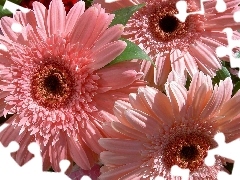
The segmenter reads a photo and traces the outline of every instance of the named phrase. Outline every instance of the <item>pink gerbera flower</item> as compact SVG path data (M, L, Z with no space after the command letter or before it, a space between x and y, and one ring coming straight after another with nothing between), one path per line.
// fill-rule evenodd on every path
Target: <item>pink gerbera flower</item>
M240 111L238 105L240 101L240 91L231 99L231 94L233 86L230 78L220 81L219 86L212 86L211 78L201 72L195 74L188 90L182 85L174 80L166 84L166 95L154 88L149 87L139 88L137 94L130 94L130 103L122 101L117 101L115 107L115 114L118 118L118 121L108 123L104 126L104 130L109 134L110 138L99 139L99 143L108 151L103 151L100 155L102 162L105 166L101 170L102 173L100 179L106 180L119 179L149 179L161 176L168 180L175 179L179 179L170 175L170 170L173 165L177 165L181 168L186 169L190 169L190 179L209 179L213 180L217 179L217 173L221 170L226 170L223 165L227 161L217 156L215 166L208 166L204 164L204 160L207 155L207 151L217 145L213 138L216 133L221 132L225 134L227 143L228 142L240 137L240 119L239 115Z
M179 13L176 7L176 3L180 0L123 0L112 3L104 3L104 0L93 0L97 3L102 3L105 8L110 12L119 8L143 3L147 4L133 15L128 22L124 32L128 38L138 44L146 51L156 64L157 68L154 68L149 62L143 61L142 64L142 70L145 74L145 79L154 85L163 85L166 81L168 74L172 70L182 74L187 71L191 77L200 70L209 75L214 76L217 70L221 68L221 64L215 52L216 47L224 45L227 46L228 44L226 36L222 31L226 27L230 27L234 30L240 30L240 24L235 22L233 18L233 13L240 10L239 4L239 0L225 0L228 9L222 13L217 12L215 8L216 0L211 0L205 3L205 15L189 15L184 23L180 21L174 15ZM187 0L188 8L188 12L194 12L199 10L199 0ZM239 33L235 32L234 38L240 38Z
M59 160L66 159L73 161L83 169L90 169L98 159L97 154L103 150L98 143L98 139L103 136L101 129L101 124L107 116L111 116L114 102L118 99L127 100L128 94L144 83L139 80L143 73L139 73L137 64L131 62L105 66L122 52L126 46L125 42L118 40L122 33L123 25L118 25L108 28L114 16L105 12L99 5L94 5L85 11L85 5L83 1L77 2L66 16L63 3L59 0L52 0L48 10L39 2L33 2L33 10L28 13L17 12L13 18L5 17L1 18L1 28L5 36L0 36L0 42L6 46L7 51L1 50L0 71L1 76L0 89L1 106L0 110L1 116L10 113L15 114L6 122L12 124L0 133L0 140L5 146L13 140L18 142L22 148L14 154L16 161L21 165L28 161L32 156L27 150L27 145L32 141L36 141L40 144L44 161L44 169L48 169L51 165L55 171L59 171ZM19 23L23 29L21 33L14 32L11 28L12 23Z

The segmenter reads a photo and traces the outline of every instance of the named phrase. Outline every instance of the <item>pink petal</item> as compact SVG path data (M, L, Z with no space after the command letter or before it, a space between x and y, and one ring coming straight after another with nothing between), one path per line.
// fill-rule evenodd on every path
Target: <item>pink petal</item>
M48 30L47 21L48 12L45 6L42 4L36 1L35 1L32 3L35 16L38 26L45 34L48 34Z
M158 128L159 129L161 129L158 122L150 116L142 112L137 110L132 110L128 109L125 111L125 115L130 124L137 130L144 133L149 134L158 134L159 132Z
M81 139L82 138L79 138L75 140L71 138L67 138L68 145L70 150L70 153L72 158L82 169L86 169L87 170L91 168L88 157L90 157L85 153L90 153L86 147L85 148L83 143Z
M99 85L103 86L104 87L108 87L112 89L110 90L114 90L125 87L131 84L142 76L142 74L137 72L138 69L140 68L138 63L134 62L123 62L110 66L106 67L97 71L98 74L100 78L98 81Z
M84 1L80 1L75 4L74 5L70 10L67 15L66 20L65 34L64 32L65 36L66 35L73 30L73 29L76 25L76 24L83 13L84 13L85 9L85 3Z
M155 64L157 68L155 69L154 70L154 80L155 84L160 85L167 81L166 80L170 71L171 71L171 65L170 58L170 54L168 54L161 56L162 55L158 55L156 59Z
M144 133L137 130L124 125L118 122L112 122L112 124L111 122L112 126L115 130L116 131L120 132L120 133L125 135L126 136L130 138L138 139L144 141L146 141L147 138L145 134L142 134ZM116 136L117 137L121 138L122 137Z
M97 128L95 127L91 121L86 121L86 127L84 129L86 130L83 130L83 134L85 134L82 136L86 137L84 139L89 147L95 152L99 154L103 149L102 148L99 144L98 141L102 136Z
M15 23L20 24L17 21L12 18L8 17L4 16L6 17L2 17L1 20L1 29L5 36L7 36L10 40L15 41L16 41L19 35L19 34L14 32L11 28L12 24Z
M92 56L95 61L91 66L94 70L99 69L106 65L116 58L116 57L122 53L125 48L127 44L123 41L119 41L121 40L117 41L114 42L110 43L109 43L104 46L97 51L93 52Z
M140 162L141 155L140 153L128 154L126 156L125 152L123 155L118 153L115 153L107 151L103 151L100 155L101 162L104 164L110 164L119 165L126 164L130 162L133 162L137 160L137 161L139 160Z
M133 154L139 153L139 150L144 148L144 147L141 141L131 140L124 139L110 138L104 138L99 140L100 145L106 149L106 150L117 153L124 154L128 155Z
M208 103L205 107L203 111L200 116L201 119L205 119L207 116L211 116L212 114L216 113L216 111L222 107L226 101L228 101L231 97L233 86L232 82L230 78L226 78L224 81L220 81L219 86L220 87L215 86L212 96Z
M185 65L187 70L190 75L192 76L196 73L198 72L198 66L196 62L196 59L187 52L187 53L184 54L183 57L184 55Z
M105 173L102 173L99 178L101 180L109 180L118 179L122 176L129 173L130 172L137 168L139 168L142 162L133 162L135 163L130 163L113 169Z
M147 87L144 89L143 90L145 99L146 99L150 108L159 119L163 122L169 125L169 126L172 125L173 121L174 118L173 113L171 106L170 100L169 99L166 95L159 91L153 88ZM144 110L143 112L145 112Z
M118 25L115 25L111 27L104 31L100 38L97 41L94 45L95 46L91 49L94 51L98 50L100 48L104 45L113 41L114 41L118 40L121 36L123 32L124 28L124 26L120 24L116 24Z
M69 159L68 157L68 153L69 153L67 149L68 147L66 143L67 141L66 135L62 132L59 132L58 137L58 141L53 145L49 145L49 154L50 160L52 167L56 172L60 172L61 170L59 166L60 161L64 159Z
M187 91L185 87L180 85L173 81L168 84L166 84L166 93L169 98L171 103L171 107L173 108L173 111L175 118L179 117L181 113L183 115L185 112L186 108L185 106L187 98Z
M49 34L60 34L64 32L65 30L66 13L65 10L63 2L60 0L52 0L51 4L50 2L48 17L47 18L48 30Z

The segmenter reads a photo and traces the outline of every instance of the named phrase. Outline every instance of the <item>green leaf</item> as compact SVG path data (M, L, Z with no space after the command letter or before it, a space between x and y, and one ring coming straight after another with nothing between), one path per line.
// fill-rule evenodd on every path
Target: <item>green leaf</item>
M10 12L7 8L3 9L4 3L5 5L6 0L0 0L0 18L4 17L5 16L12 16L12 12ZM21 3L22 0L8 0L11 2L17 4L17 5Z
M222 69L218 70L216 73L216 75L213 79L214 84L221 82L220 81L220 80L224 80L228 77L232 77L231 76L227 68L223 66L222 65Z
M240 81L236 83L233 88L232 95L234 95L240 88Z
M138 59L145 60L149 61L155 66L153 62L149 56L138 46L132 42L126 39L121 38L120 40L125 41L127 44L127 46L123 52L110 63L111 64L115 64L120 62L134 59Z
M110 25L111 26L118 24L121 24L126 25L128 21L133 14L135 12L144 6L146 5L144 4L140 4L138 5L132 6L120 9L113 12L115 14L115 18L113 20Z
M13 14L7 9L3 9L3 7L4 6L0 5L0 18L2 18L4 16L10 16Z

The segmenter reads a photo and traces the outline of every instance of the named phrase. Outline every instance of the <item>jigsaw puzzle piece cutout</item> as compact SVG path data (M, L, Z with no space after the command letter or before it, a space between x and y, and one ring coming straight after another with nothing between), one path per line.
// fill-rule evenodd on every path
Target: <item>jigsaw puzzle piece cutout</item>
M17 10L19 10L23 12L23 13L27 13L31 10L27 8L25 8L14 3L7 0L6 0L4 5L3 8L3 9L7 9L14 14L15 14Z
M16 161L12 158L11 153L16 152L19 148L19 144L17 142L11 141L7 147L5 147L3 146L1 142L0 145L0 175L2 175L6 174L11 173L12 169L19 169L20 167Z
M217 47L216 49L216 53L218 56L219 57L223 57L227 55L229 56L230 62L230 66L233 68L239 68L240 66L240 58L234 57L236 55L234 55L232 50L237 47L240 47L240 39L238 40L236 40L232 39L233 34L233 30L230 28L226 28L222 31L226 33L228 42L228 46L227 47L223 46ZM240 77L240 70L238 76Z
M16 14L16 11L19 10L23 12L23 13L27 13L31 10L27 8L25 8L14 3L7 0L6 0L4 4L3 9L7 9L14 14ZM21 32L23 27L22 26L21 24L17 23L13 23L11 26L11 28L14 32L19 33Z
M239 154L240 146L240 139L237 139L229 143L226 143L225 141L225 137L223 133L217 133L214 138L218 145L217 147L208 151L208 154L206 158L205 159L205 164L209 166L213 166L215 162L215 155L216 155L233 160L234 162L234 166L232 172L232 174L229 174L225 172L219 172L217 178L218 176L218 180L235 179L233 180L239 179L240 175L240 158Z
M41 150L40 151L40 146L35 142L31 142L28 146L28 151L34 155L34 158L31 159L21 167L23 169L21 170L29 173L29 169L32 169L31 173L36 173L44 171L42 169L43 160L42 162L42 157L40 152ZM32 168L33 166L34 168L34 169Z
M179 13L174 15L176 16L175 17L179 19L179 21L184 22L185 22L185 21L187 17L187 16L196 14L203 15L205 14L205 11L203 3L206 2L210 1L208 0L200 0L200 10L195 12L187 12L187 2L183 0L181 0L176 3L176 8L177 8ZM216 1L216 5L215 7L218 12L223 12L225 11L227 7L226 8L226 4L224 0L218 0Z
M240 11L238 11L234 13L233 16L235 22L240 22Z
M171 175L176 176L180 176L181 178L181 180L188 180L189 178L190 170L188 169L183 169L176 165L175 165L171 167Z

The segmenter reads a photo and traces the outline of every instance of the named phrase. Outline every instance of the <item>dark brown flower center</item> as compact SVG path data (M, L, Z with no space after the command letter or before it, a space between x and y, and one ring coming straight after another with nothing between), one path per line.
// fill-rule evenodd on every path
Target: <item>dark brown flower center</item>
M167 15L166 16L160 19L159 22L159 28L162 29L163 32L167 33L171 33L177 30L179 22L179 21L175 16Z
M50 64L40 67L39 70L33 75L32 80L32 97L41 105L48 108L58 108L62 106L67 103L71 96L73 91L73 79L71 76L69 71L63 66L61 66L57 64Z
M198 150L196 146L192 145L187 145L189 146L183 146L181 150L180 151L180 155L179 153L180 159L188 161L193 161L197 158L199 154L198 155Z
M163 160L166 166L166 167L170 168L174 165L178 165L181 168L185 169L187 168L191 170L189 171L193 171L197 169L203 165L205 157L207 156L207 152L212 146L212 142L210 138L201 134L195 133L190 133L188 134L178 135L171 139L167 145L165 147L163 151Z
M189 22L188 21L188 17L185 22L180 22L174 15L178 13L178 11L174 3L170 3L166 5L164 5L156 6L151 13L149 17L149 30L152 34L154 38L158 39L158 41L168 42L173 40L177 38L182 38L188 31Z

